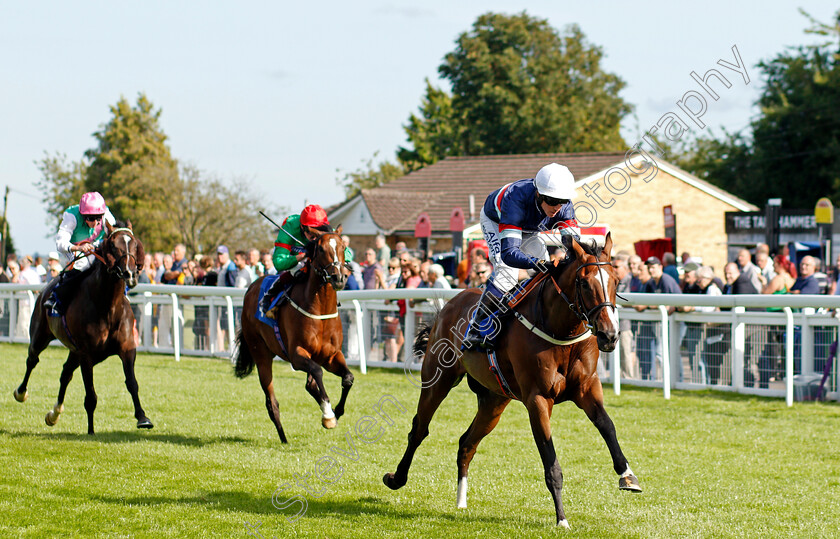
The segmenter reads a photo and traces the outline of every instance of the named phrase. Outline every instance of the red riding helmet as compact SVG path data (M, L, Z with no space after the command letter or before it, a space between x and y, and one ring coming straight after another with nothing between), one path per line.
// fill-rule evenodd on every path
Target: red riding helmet
M327 214L321 206L312 204L314 205L309 205L304 208L300 215L300 224L311 227L316 228L320 227L324 225L329 225Z

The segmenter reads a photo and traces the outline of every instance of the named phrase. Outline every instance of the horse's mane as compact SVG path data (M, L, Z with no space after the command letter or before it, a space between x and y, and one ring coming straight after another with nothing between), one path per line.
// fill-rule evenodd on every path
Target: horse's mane
M570 236L563 236L563 244L566 250L566 257L558 263L558 270L562 273L576 259L569 255L573 252L572 241L577 241ZM603 250L603 246L599 245L593 238L587 241L578 241L578 243L584 251L586 253L593 256L597 259L602 255Z

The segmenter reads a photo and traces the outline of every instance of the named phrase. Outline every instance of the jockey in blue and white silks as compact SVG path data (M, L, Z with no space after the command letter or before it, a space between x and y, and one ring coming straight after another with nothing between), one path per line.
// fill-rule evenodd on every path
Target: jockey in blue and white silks
M537 233L553 229L561 234L569 234L579 237L580 233L572 201L575 196L574 177L567 167L553 163L542 167L534 179L525 179L510 183L491 193L487 198L481 212L480 221L484 237L488 244L494 271L480 300L475 320L464 342L464 348L491 345L490 340L480 336L478 328L487 326L488 320L498 308L497 302L518 283L520 269L539 271L539 263L548 260L548 251Z

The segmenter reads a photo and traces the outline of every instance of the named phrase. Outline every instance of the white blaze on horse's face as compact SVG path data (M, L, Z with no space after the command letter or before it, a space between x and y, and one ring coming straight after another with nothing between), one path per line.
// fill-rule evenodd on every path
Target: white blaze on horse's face
M330 247L332 248L333 260L337 260L338 259L337 254L337 243L335 238L330 238L329 243Z
M610 276L606 269L603 268L599 268L599 276L603 288L605 300L609 301L607 285L610 281ZM616 306L611 305L606 308L610 322L617 331L619 324Z

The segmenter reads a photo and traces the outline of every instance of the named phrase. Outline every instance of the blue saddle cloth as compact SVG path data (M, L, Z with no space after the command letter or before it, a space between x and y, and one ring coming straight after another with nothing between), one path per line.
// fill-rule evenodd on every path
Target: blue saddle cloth
M264 312L260 308L261 302L267 291L275 282L279 277L279 275L270 275L264 277L260 287L258 298L258 303L255 315L257 320L271 327L284 353L288 355L285 345L281 336L278 324L276 320L266 317ZM270 310L275 307L288 290L288 288L282 290L272 301L268 309Z
M277 326L277 322L271 318L267 318L259 306L268 289L270 288L279 277L279 275L269 275L264 277L260 287L258 298L258 303L256 315L257 320L272 327ZM270 306L269 310L277 304L286 291L284 290L275 297Z

